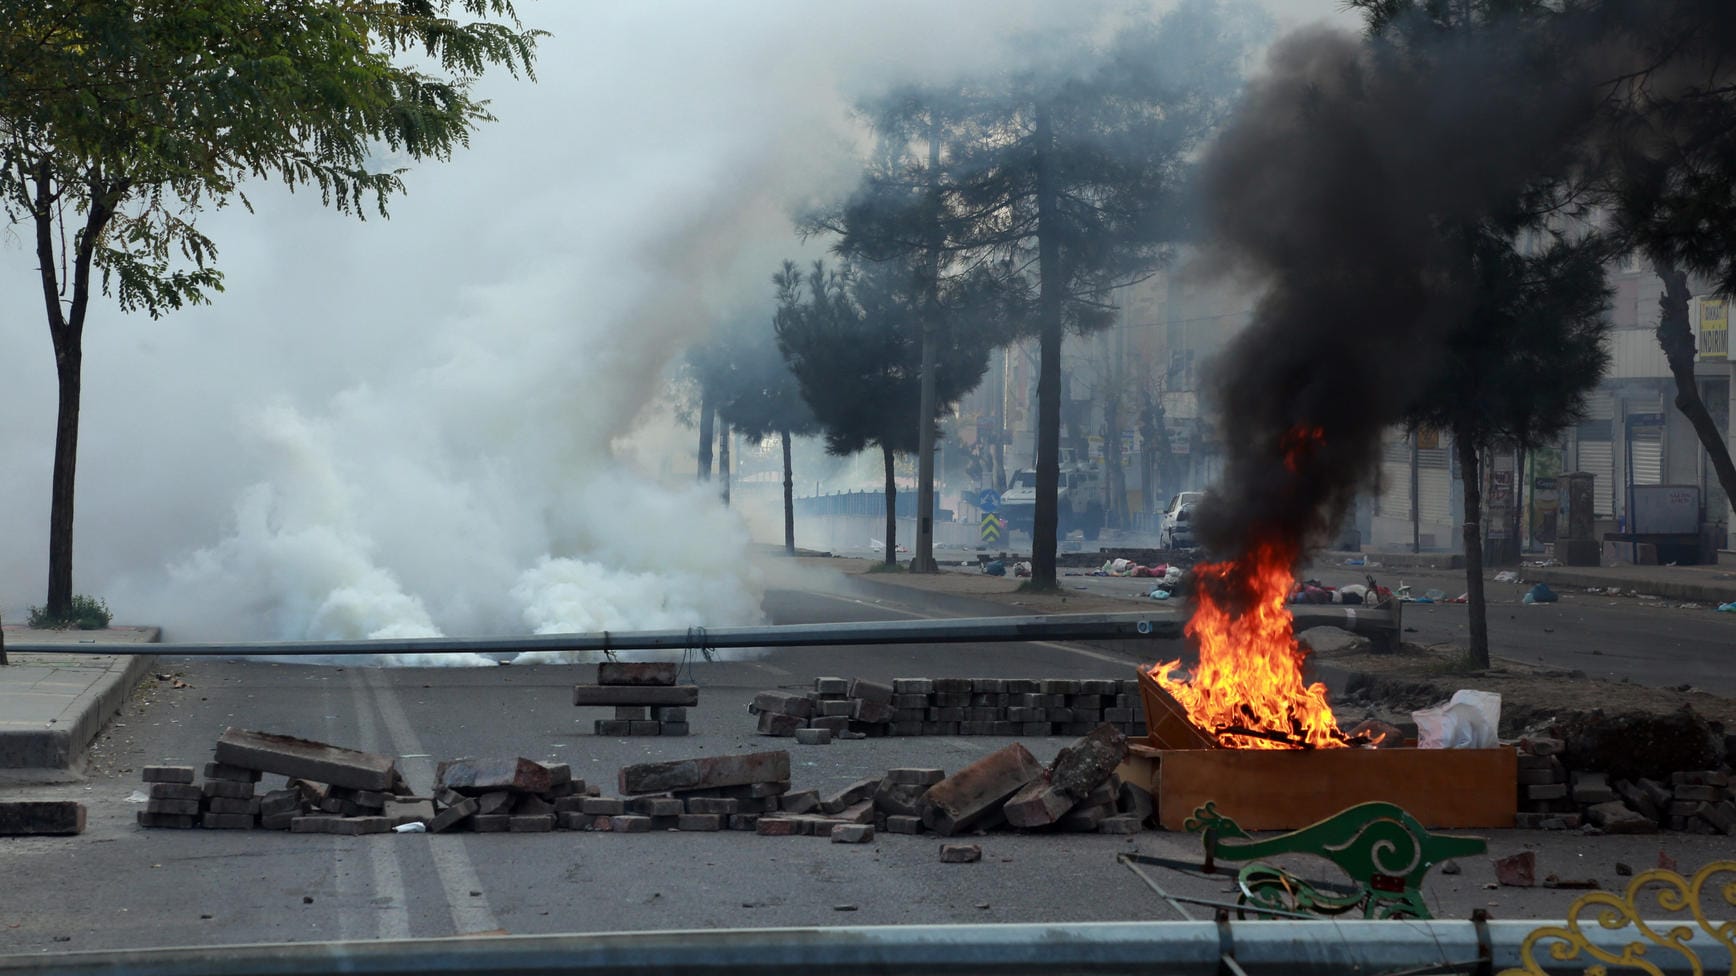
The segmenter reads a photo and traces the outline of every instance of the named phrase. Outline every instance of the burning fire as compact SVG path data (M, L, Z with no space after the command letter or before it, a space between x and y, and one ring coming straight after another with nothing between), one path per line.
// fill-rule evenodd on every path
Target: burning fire
M1256 749L1329 748L1346 747L1346 738L1337 726L1322 684L1303 685L1301 673L1306 653L1298 646L1286 601L1293 585L1292 570L1299 552L1286 544L1268 541L1253 545L1239 560L1197 566L1193 613L1183 632L1198 643L1199 663L1190 681L1171 676L1181 668L1179 659L1153 666L1150 676L1186 710L1191 721L1226 747ZM1282 440L1286 468L1293 473L1324 440L1319 428L1297 428Z

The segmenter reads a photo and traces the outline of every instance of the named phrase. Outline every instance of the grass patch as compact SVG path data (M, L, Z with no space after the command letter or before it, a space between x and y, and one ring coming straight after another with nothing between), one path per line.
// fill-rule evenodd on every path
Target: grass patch
M51 615L46 608L33 606L29 608L28 626L33 629L67 629L94 630L107 629L112 618L112 613L103 600L84 595L74 595L66 615Z

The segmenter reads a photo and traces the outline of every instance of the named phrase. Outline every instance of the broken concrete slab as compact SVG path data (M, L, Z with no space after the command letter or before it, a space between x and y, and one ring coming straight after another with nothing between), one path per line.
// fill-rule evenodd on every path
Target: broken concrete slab
M1022 744L1014 743L978 760L931 787L924 799L923 822L930 830L950 836L998 813L1000 805L1029 782L1043 774L1043 767Z
M818 805L824 813L835 814L861 801L872 797L881 781L879 778L868 778L856 782L823 798Z
M770 711L763 711L758 714L757 727L758 734L775 737L791 737L803 732L813 731L805 728L805 720L789 714Z
M1535 887L1535 867L1536 855L1534 851L1524 851L1507 857L1493 860L1497 880L1501 885L1519 887Z
M774 751L688 759L626 766L619 771L618 792L624 795L717 788L789 781L790 776L790 759L788 751Z
M939 851L939 860L943 863L972 863L979 862L982 857L982 850L980 846L975 844L941 844Z
M1008 823L1015 827L1030 829L1049 826L1061 820L1078 802L1077 798L1058 789L1044 779L1037 779L1027 784L1006 801L1002 811Z
M1613 800L1592 805L1587 808L1586 813L1590 822L1608 834L1650 834L1659 831L1656 820L1630 809L1622 801Z
M523 757L501 758L463 758L439 762L436 771L436 788L450 789L466 795L478 795L501 790L519 793L539 793L548 791L553 786L553 776L548 768L532 760Z
M285 735L238 729L231 727L218 738L214 752L217 762L337 786L368 790L388 790L394 780L395 762L391 757L348 749Z
M696 706L698 697L698 687L691 685L659 686L574 685L573 704L581 707L634 705L651 706Z
M834 843L869 843L875 839L874 826L867 824L846 823L833 826L830 832L830 840Z
M1075 799L1082 799L1106 781L1126 756L1128 748L1125 736L1116 726L1106 723L1099 726L1088 735L1061 750L1050 767L1047 777L1049 784L1058 791Z
M441 833L456 826L478 813L478 802L473 798L464 798L458 804L449 806L437 814L429 824L428 830L433 833Z

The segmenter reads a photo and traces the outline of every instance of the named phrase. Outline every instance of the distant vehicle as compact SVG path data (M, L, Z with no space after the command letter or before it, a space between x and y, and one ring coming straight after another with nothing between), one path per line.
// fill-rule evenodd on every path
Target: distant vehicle
M1193 508L1206 497L1204 491L1185 491L1173 496L1162 517L1159 532L1159 547L1170 549L1194 548L1196 544L1193 533L1192 520Z
M1057 537L1064 540L1074 529L1080 530L1088 541L1098 539L1104 524L1107 507L1107 488L1100 467L1095 464L1066 463L1060 466L1057 493L1058 514ZM1015 472L1006 491L1002 493L998 511L1012 528L1029 534L1033 533L1036 492L1036 471L1028 468Z

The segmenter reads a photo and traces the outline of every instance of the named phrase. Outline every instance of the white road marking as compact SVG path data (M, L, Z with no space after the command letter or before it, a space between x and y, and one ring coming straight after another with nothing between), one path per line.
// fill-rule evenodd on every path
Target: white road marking
M356 913L374 918L373 939L406 939L410 937L408 894L404 885L400 851L392 838L348 838L348 849L355 852L354 840L362 840L367 848L373 894L365 900L370 911ZM358 719L358 736L362 750L382 753L382 742L367 688L360 669L350 668L347 673ZM354 924L347 917L344 921L346 928Z
M452 834L446 837L428 838L428 847L447 902L456 935L498 931L502 927L492 911L475 867L467 851L467 840L463 834ZM365 676L378 704L377 712L394 746L393 753L404 759L405 775L421 782L432 784L434 777L434 762L412 727L396 694L386 682L381 669L367 669Z

